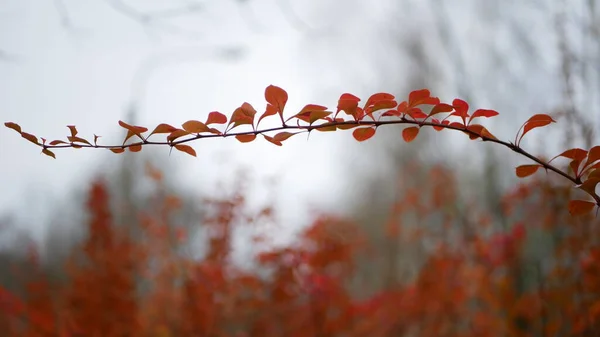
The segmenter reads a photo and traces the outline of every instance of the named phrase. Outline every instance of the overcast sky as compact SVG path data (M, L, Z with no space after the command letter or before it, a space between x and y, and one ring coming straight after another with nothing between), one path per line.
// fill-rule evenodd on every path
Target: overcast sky
M398 92L409 88L386 88L380 73L374 73L370 65L396 57L388 36L395 31L410 35L421 31L428 46L443 77L438 84L439 94L446 101L459 95L461 82L434 29L436 1L402 1L404 15L389 15L401 5L394 1L323 0L317 1L174 1L58 0L54 1L6 0L0 6L0 50L8 55L0 64L0 120L18 122L24 131L50 139L62 139L69 133L65 125L76 124L81 135L91 140L94 133L103 136L101 143L117 142L122 132L116 121L124 119L133 99L137 102L137 123L150 128L162 122L178 125L190 119L204 120L210 111L218 110L228 115L243 102L249 102L261 113L265 107L264 90L271 83L285 88L290 96L288 108L291 112L310 102L334 107L341 92L351 92L364 98L377 91ZM523 6L513 1L494 9L473 1L446 1L445 15L451 18L453 43L461 50L466 73L461 80L471 83L470 89L480 107L496 109L512 120L494 126L498 136L510 139L527 116L551 108L560 102L559 60L548 14L553 12L552 1L531 1L539 5ZM194 142L198 159L178 152L168 155L168 147L157 149L159 155L177 165L181 181L203 193L216 192L220 183L228 183L242 166L254 173L260 195L260 183L276 176L279 180L278 204L284 208L283 220L297 225L307 221L307 208L339 212L356 188L356 179L367 174L386 174L386 164L376 165L348 160L348 154L372 151L372 146L354 143L349 132L296 137L278 148L262 140L244 145L231 138ZM57 200L65 199L73 190L85 186L91 175L117 162L118 156L99 150L56 150L57 160L39 154L39 150L7 128L0 129L0 214L17 209L18 219L37 229ZM193 5L189 10L199 10L174 21L163 19L144 25L122 4L148 12L161 12L181 4ZM453 149L476 151L457 135L444 135L433 140L441 145L456 144ZM528 35L520 40L510 31L511 20L523 23ZM404 62L387 75L398 78L410 72L411 64ZM486 52L493 49L507 56L501 68ZM153 71L134 80L144 64L159 64ZM598 116L598 97L591 99L592 115ZM522 56L533 42L534 58ZM365 173L356 172L367 167L373 168ZM550 139L549 149L557 145Z

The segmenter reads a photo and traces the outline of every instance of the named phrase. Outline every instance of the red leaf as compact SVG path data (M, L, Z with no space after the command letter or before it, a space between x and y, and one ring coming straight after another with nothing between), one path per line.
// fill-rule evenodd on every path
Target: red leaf
M571 215L582 215L588 213L592 211L596 205L594 202L587 201L581 200L571 200L568 205L568 209Z
M536 114L527 120L524 124L523 128L523 132L520 137L517 143L517 145L520 143L525 134L532 130L532 129L545 126L556 121L552 119L552 117L546 114Z
M595 146L590 149L588 155L588 159L586 165L586 166L590 165L599 160L600 160L600 144L599 146Z
M68 144L68 143L61 140L54 140L50 142L49 145L53 145L52 146L60 144Z
M91 144L86 140L82 138L74 136L69 136L67 137L70 142L77 142L86 144L91 146Z
M247 134L243 135L238 135L234 137L239 141L243 143L251 142L251 141L255 140L256 136L255 134Z
M76 128L76 126L72 125L67 125L67 126L70 130L72 138L76 136L78 132Z
M582 184L577 187L584 191L585 191L590 194L595 194L596 187L600 181L600 175L596 176L594 176L590 175L587 180L585 180Z
M44 152L44 154L53 158L56 159L55 154L46 148L45 147L42 151L43 154Z
M371 95L365 104L365 109L374 105L379 102L384 101L393 101L395 97L392 95L388 93L377 93L372 95Z
M142 149L142 144L134 144L130 146L129 145L129 150L132 152L140 152Z
M444 129L442 126L438 126L434 125L433 127L436 131L440 131ZM437 124L443 124L443 122L441 123L440 122L438 119L433 118L432 121L432 122ZM446 124L450 123L446 120L444 122L448 122Z
M420 108L410 108L404 113L415 119L424 119L428 117Z
M412 91L409 95L409 100L408 104L411 108L412 107L423 104L431 105L435 105L440 103L438 98L434 97L431 97L430 92L428 89L420 89L422 90L418 90Z
M445 113L450 112L454 110L454 107L451 105L443 103L441 103L434 106L429 114L429 116L432 116L441 113Z
M538 164L534 164L532 165L522 165L516 168L516 175L521 178L523 178L531 175L537 172L537 170L542 166Z
M174 146L177 150L184 152L195 157L196 157L196 153L194 149L191 146L183 144L178 144Z
M481 117L489 118L492 117L499 115L498 111L492 110L483 109L479 109L474 112L473 113L470 119L471 122L474 118Z
M568 150L567 150L551 159L550 162L556 158L561 157L570 158L568 159L576 160L580 162L584 160L588 154L588 151L584 150L580 148L573 148Z
M414 140L417 136L419 132L419 128L417 127L411 127L403 129L402 134L402 136L405 142L410 142Z
M37 145L39 145L39 142L36 136L33 135L22 131L21 136L24 138Z
M376 131L375 128L371 127L367 127L365 128L358 128L353 131L353 136L357 141L361 142L367 140L375 135Z
M288 95L286 91L281 88L276 86L271 85L266 88L265 93L265 100L276 108L278 113L282 114L288 99Z
M205 124L207 125L214 124L223 124L227 123L227 117L223 114L219 112L215 111L209 113L209 115Z
M452 105L454 108L455 112L452 113L451 116L458 116L462 118L464 124L466 124L466 118L470 117L469 116L468 113L469 107L468 103L463 100L457 98L453 100L453 104Z
M12 129L19 133L22 133L21 127L17 124L12 122L5 122L4 125L8 128Z
M348 93L345 93L340 96L337 107L336 116L340 111L344 111L347 114L357 118L356 113L357 108L360 100L359 98L353 95Z
M311 124L320 119L322 119L330 115L332 112L328 111L316 110L309 110L311 109L306 110L308 106L301 110L304 112L301 112L291 118L296 118ZM314 105L314 107L318 107L321 108L321 107L322 106L318 106ZM327 107L322 107L322 108L326 108Z
M122 153L124 152L124 148L110 148L109 150L113 151L112 152L117 154Z

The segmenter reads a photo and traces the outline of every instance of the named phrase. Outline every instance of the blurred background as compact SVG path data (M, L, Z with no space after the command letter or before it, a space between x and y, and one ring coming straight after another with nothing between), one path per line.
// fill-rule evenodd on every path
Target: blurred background
M566 210L566 200L577 192L551 174L517 181L513 167L529 162L504 148L471 140L458 133L424 130L415 142L405 145L397 127L386 127L370 140L358 144L347 131L293 137L280 148L260 139L247 145L232 139L194 141L197 158L160 147L146 147L141 153L116 155L102 150L61 150L53 161L6 127L0 131L0 260L0 300L11 314L0 320L16 335L56 335L61 331L103 336L255 336L315 336L482 335L589 336L600 332L600 306L595 289L580 284L585 267L574 262L595 255L598 222L592 217L573 219ZM346 91L364 99L375 92L390 92L402 102L412 90L428 88L445 103L460 97L476 108L495 109L501 115L484 123L498 139L512 140L521 124L535 113L551 114L559 123L530 133L521 145L533 154L552 157L567 148L599 145L600 109L600 10L595 0L474 1L342 0L301 1L287 0L170 1L146 0L4 0L0 5L0 119L18 123L25 131L47 139L63 139L73 123L88 140L96 133L104 144L118 143L125 135L117 120L151 128L160 123L179 125L190 119L204 120L212 110L229 115L245 101L262 113L265 88L271 84L284 88L290 96L286 111L298 111L308 102L333 107ZM110 277L98 285L100 265L129 273L130 288L114 288L119 300L134 292L136 309L124 309L131 321L98 318L108 307L84 296L84 289L122 284ZM152 325L162 315L146 308L181 308L181 288L198 295L209 307L180 309L183 314ZM566 266L577 269L572 282L564 278L553 293L547 289ZM286 295L248 300L246 294L298 287ZM438 305L461 285L472 284L461 298L448 299L454 306ZM213 296L218 290L235 298L239 312ZM106 238L105 226L130 242L121 247ZM217 289L197 280L198 275L211 275ZM494 310L484 311L475 298L492 301ZM180 271L161 275L158 261ZM116 256L131 256L123 266L112 264ZM273 314L289 312L296 312L274 323ZM462 311L488 313L485 319L467 315ZM443 270L460 274L453 284ZM50 288L25 287L41 280ZM173 302L159 302L157 289ZM524 317L521 308L529 308L534 317ZM237 270L230 278L223 266ZM84 306L91 316L77 316Z

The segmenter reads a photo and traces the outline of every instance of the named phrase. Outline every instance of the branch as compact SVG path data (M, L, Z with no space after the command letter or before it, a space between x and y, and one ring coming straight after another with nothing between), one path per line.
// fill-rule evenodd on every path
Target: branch
M499 115L495 110L479 109L469 113L469 104L461 99L453 99L452 104L442 103L426 89L411 92L407 101L398 103L393 95L386 93L372 94L363 106L359 107L360 98L347 93L341 95L335 114L324 106L309 103L299 112L284 120L284 109L288 99L287 91L272 85L265 89L266 109L256 122L256 110L248 103L244 103L228 117L217 111L210 112L205 122L194 120L186 121L180 129L165 123L160 124L148 135L143 135L150 130L146 127L131 125L119 120L119 125L128 131L122 145L98 145L98 136L94 135L93 143L79 136L75 125L68 125L71 134L66 141L54 140L46 144L47 140L22 131L18 124L7 122L5 126L14 130L27 140L42 148L42 153L55 158L51 149L72 148L97 148L108 149L115 153L123 153L127 148L132 152L140 152L143 146L162 145L196 156L195 150L186 144L199 139L235 137L238 141L245 143L253 141L261 134L266 140L278 146L296 134L317 131L332 131L354 129L353 136L357 141L365 141L374 136L378 127L389 125L409 125L401 133L406 142L414 141L422 127L433 127L436 131L451 130L463 132L471 139L494 143L505 147L536 163L517 167L516 174L521 178L534 174L541 168L558 174L591 196L594 201L574 200L569 202L569 211L573 214L587 213L600 205L600 198L595 190L600 181L600 145L587 150L576 148L566 150L549 161L539 158L519 147L523 137L533 129L543 127L555 122L551 115L537 114L528 119L517 132L514 142L499 140L482 125L473 123L475 118L490 118ZM258 129L263 118L278 115L281 125L276 127ZM550 163L558 157L570 159L569 170L565 172ZM148 140L154 134L167 134L166 141ZM251 131L231 132L235 128L242 125L251 126ZM224 131L214 128L211 124L225 125ZM353 118L347 119L337 116L341 112ZM127 143L133 136L140 139L136 142ZM428 114L423 111L422 106L430 106ZM379 116L375 118L375 112L381 112ZM440 115L445 115L444 119L438 119Z

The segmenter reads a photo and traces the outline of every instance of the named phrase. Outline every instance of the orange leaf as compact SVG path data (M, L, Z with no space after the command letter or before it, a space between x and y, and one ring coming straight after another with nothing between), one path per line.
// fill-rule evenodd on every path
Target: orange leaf
M517 167L516 170L516 175L521 178L523 178L531 175L537 172L537 170L542 166L538 164L534 164L532 165L522 165Z
M312 125L316 120L322 119L330 115L332 112L328 111L316 110L310 111L312 110L307 110L309 111L302 112L292 117L292 118L296 118L306 122Z
M132 152L140 152L142 149L142 144L134 144L130 146L129 145L129 150Z
M250 104L245 102L238 108L234 111L229 122L229 125L233 124L232 129L240 125L253 125L255 115L256 111Z
M296 134L296 133L285 132L281 132L272 137L277 141L281 141L279 142L286 140L292 136Z
M209 113L209 115L205 124L208 125L215 123L213 124L223 124L227 123L227 117L223 114L219 112L215 111Z
M196 157L196 153L194 149L191 146L183 144L178 144L174 146L177 150L184 152L195 157Z
M571 215L582 215L588 213L593 210L593 208L597 205L593 202L581 200L571 200L568 205L568 209Z
M282 143L279 141L274 139L274 138L263 134L263 137L268 141L278 146L282 146Z
M167 141L170 142L174 141L176 139L186 135L189 135L190 133L184 130L180 129L176 129L176 130L169 134L169 136L167 136Z
M119 125L129 131L127 137L126 135L125 141L134 135L138 136L140 139L144 140L144 139L141 134L144 132L148 131L148 129L144 127L130 125L124 122L119 120Z
M361 142L366 140L374 136L376 132L375 128L371 127L368 127L364 128L359 128L354 130L353 132L353 136L357 141Z
M182 128L186 131L190 133L194 133L209 132L209 128L203 123L199 121L195 120L190 120L182 124Z
M76 128L76 126L72 125L67 125L67 126L70 130L72 138L76 136L78 132Z
M91 146L91 144L86 140L82 138L74 136L69 136L67 137L70 142L75 142L84 143Z
M160 124L154 129L150 135L157 134L171 133L176 130L178 129L168 124L163 123L161 124Z
M267 104L265 112L261 115L257 123L257 127L258 126L261 120L266 117L277 114L277 110L273 105L269 104Z
M238 135L234 137L239 141L243 143L251 142L251 141L255 140L256 136L255 134L247 134L243 135Z
M53 158L56 159L55 154L46 148L45 147L42 151L43 154L44 152L44 154Z
M17 124L12 122L5 122L4 125L8 128L12 129L19 133L22 133L21 127Z
M411 127L403 129L402 134L402 136L405 142L412 142L417 136L419 132L419 128L417 127Z
M109 150L113 151L112 152L117 154L122 153L124 152L124 148L120 148L121 147L117 148L110 148Z
M265 91L265 100L276 108L278 113L282 114L288 99L288 95L286 91L279 87L273 85L269 85Z

